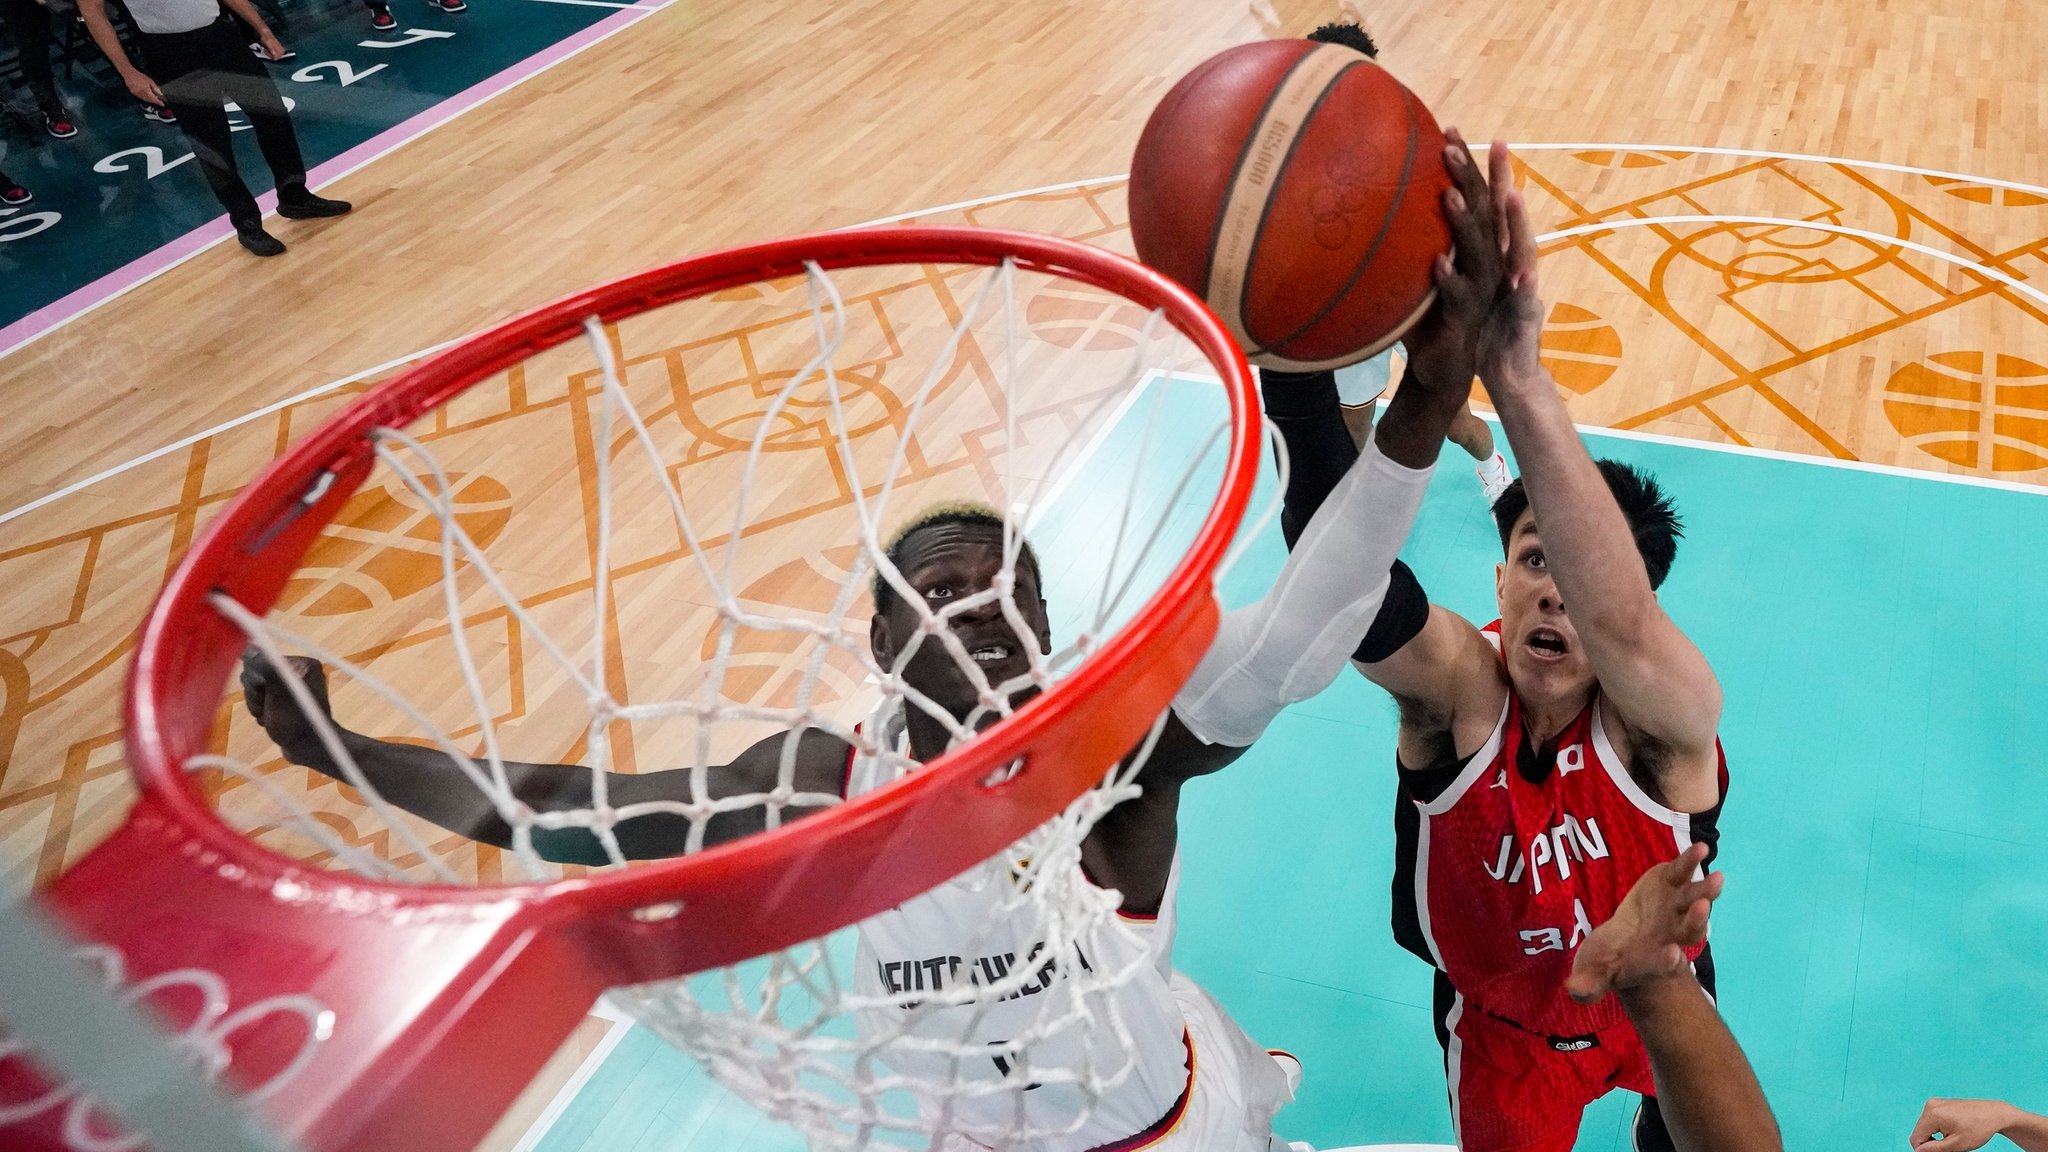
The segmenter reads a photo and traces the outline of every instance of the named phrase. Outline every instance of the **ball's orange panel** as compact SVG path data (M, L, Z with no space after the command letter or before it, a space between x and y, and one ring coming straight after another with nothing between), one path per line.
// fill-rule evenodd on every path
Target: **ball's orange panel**
M1245 315L1250 334L1262 346L1293 361L1324 362L1382 342L1413 317L1432 291L1431 262L1451 245L1439 198L1449 183L1440 155L1445 140L1433 116L1391 74L1367 62L1344 72L1325 95L1299 140L1273 193L1253 263Z
M1295 65L1318 46L1305 40L1276 40L1244 44L1215 55L1184 76L1157 105L1141 135L1132 163L1129 190L1130 227L1136 253L1141 260L1200 295L1207 295L1211 256L1220 219L1254 129L1260 124L1269 100Z

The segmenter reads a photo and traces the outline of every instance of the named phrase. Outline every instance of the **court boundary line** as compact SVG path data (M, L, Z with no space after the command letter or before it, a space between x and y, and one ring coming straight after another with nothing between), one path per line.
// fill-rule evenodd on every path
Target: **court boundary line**
M404 364L440 352L475 334L466 333L272 402L244 414L122 462L0 514L0 526L120 474L303 401L316 398ZM928 215L1125 179L1121 174L1066 182L1016 192L1000 193L842 226L828 231L842 231L876 227ZM666 0L664 7L677 1ZM12 349L0 352L3 357Z
M1509 146L1511 151L1685 152L1694 154L1740 156L1813 162L1953 179L1980 185L2026 191L2048 196L2048 187L1887 162L1732 147L1601 143L1535 143ZM214 435L224 432L306 399L314 398L416 358L425 357L467 338L466 334L278 401L102 471L0 515L0 526L98 483ZM1698 216L1624 219L1566 229L1538 237L1539 244L1582 234L1667 222L1726 222L1802 227L1860 237L1891 246L1906 247L1979 272L2048 303L2048 295L2005 274L1958 256L1911 241L1823 222L1768 217ZM1125 180L1128 173L1074 180L969 199L886 216L833 229L839 231L882 226L919 217ZM1824 465L1878 470L2006 490L2047 493L2041 486L1892 465L1878 465L1829 457L1784 453L1784 457ZM586 29L582 36L618 24L530 73L535 76L643 19L623 12ZM72 316L54 322L49 328L0 351L0 358L9 354L196 255L195 250ZM1742 446L1670 438L1673 443L1694 443L1715 449L1748 449ZM410 142L416 135L375 156L363 157L348 173ZM467 107L453 111L441 123L449 121L497 93L489 93ZM657 5L638 11L649 13L667 8L678 0L663 0ZM376 143L381 136L329 163L337 163ZM499 79L494 77L464 92L463 97ZM528 76L506 83L506 91L524 81ZM0 341L14 327L0 329ZM1658 434L1627 433L1653 439ZM1594 426L1573 425L1584 433ZM1762 455L1776 450L1749 449ZM1602 428L1598 431L1622 434L1619 430ZM421 136L439 123L420 130Z
M1657 153L1680 152L1695 154L1776 159L1831 164L1929 177L1939 177L1978 185L2021 191L2048 197L2048 188L2021 182L1875 160L1867 160L1811 154L1734 147L1645 144L1532 143L1509 146L1511 151L1603 151L1633 153Z
M486 103L625 30L650 15L674 5L679 0L656 0L649 4L605 5L626 9L602 19L531 56L518 61L309 170L308 187L317 187L343 178L399 150ZM232 237L235 231L224 217L216 217L0 328L0 359L9 356L178 267ZM259 207L267 217L277 207L274 189L257 196Z
M1623 153L1678 153L1756 158L1845 165L1849 167L1955 180L1967 183L2048 196L2048 187L2005 179L1885 161L1783 151L1722 146L1596 142L1535 142L1509 145L1513 152L1563 151L1603 151ZM51 317L46 327L16 339L18 329L33 322L43 312L60 309L68 296L0 329L0 357L4 357L144 283L226 238L225 232L70 315ZM848 227L877 226L932 213L970 207L1012 197L1021 197L1128 179L1127 173L1050 185L1021 192L971 200L908 212ZM334 161L315 169L313 175L322 182L353 173L364 164L381 157L467 111L470 106L454 110L438 122L422 126L413 137L394 143L387 150L332 175L325 174ZM524 76L506 82L505 91L636 22L637 18L622 21L614 28ZM627 4L617 6L625 10L651 13L671 6L677 0L660 0L651 5ZM442 103L453 103L517 70L517 65ZM338 158L337 162L405 127L403 123ZM159 254L208 230L204 226L158 250ZM258 199L268 209L274 205L274 191ZM578 35L585 35L607 24L603 21ZM477 104L499 93L493 92L477 98ZM91 291L99 282L78 289L80 293ZM441 105L420 115L433 116ZM543 60L547 52L531 59ZM122 269L108 275L120 277Z

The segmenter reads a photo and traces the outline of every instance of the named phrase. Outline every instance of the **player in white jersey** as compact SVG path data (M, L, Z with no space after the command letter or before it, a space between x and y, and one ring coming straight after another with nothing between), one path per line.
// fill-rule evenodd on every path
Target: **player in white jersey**
M1455 188L1444 197L1458 256L1438 259L1438 303L1409 339L1410 373L1368 445L1310 521L1267 597L1223 616L1215 641L1180 693L1135 777L1140 794L1109 809L1090 828L1071 867L1028 869L1005 854L859 925L858 989L891 1002L859 1013L863 1032L890 1038L879 1057L915 1081L925 1060L937 1082L967 1086L942 1102L939 1148L1002 1147L1007 1152L1263 1152L1286 1147L1270 1131L1299 1067L1254 1045L1213 1000L1171 968L1180 787L1237 759L1281 709L1331 684L1377 614L1388 581L1362 588L1358 573L1388 571L1415 518L1446 431L1466 399L1476 333L1501 279L1492 195L1470 154L1456 137L1443 158ZM886 553L918 604L878 577L869 639L873 658L920 698L920 706L869 718L893 757L861 756L849 741L815 728L794 738L794 791L833 798L854 796L941 754L980 704L980 691L932 632L948 630L992 685L1019 678L1031 667L1025 644L1052 651L1037 559L1027 544L1006 563L1004 522L994 510L954 505L928 511L897 532ZM512 829L442 751L372 738L336 726L345 749L387 802L482 843L509 846ZM244 661L246 705L291 761L333 776L341 772L271 669L258 657ZM579 765L505 764L513 794L536 811L590 808L593 774ZM782 733L704 775L715 797L773 791L792 740ZM689 818L655 811L615 824L617 847L629 859L673 856L688 849ZM691 800L693 771L688 768L606 776L611 807ZM1066 933L1044 913L1073 903L1008 899L1017 884L1073 884L1077 899L1115 899L1119 914ZM609 858L588 828L534 829L533 846L549 860L600 865ZM763 831L763 807L721 811L703 826L704 846ZM1106 966L1129 977L1076 994L1073 968ZM316 662L294 658L319 707L328 709L323 673ZM998 998L973 994L1020 969L1028 976Z

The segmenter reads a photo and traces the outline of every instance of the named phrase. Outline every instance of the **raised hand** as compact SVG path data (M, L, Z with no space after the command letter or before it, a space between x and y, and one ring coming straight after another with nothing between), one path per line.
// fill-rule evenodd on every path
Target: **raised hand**
M1930 1098L1908 1137L1912 1152L1970 1152L1983 1146L2002 1133L2027 1152L2044 1146L2044 1130L2048 1130L2048 1120L2025 1112L2010 1104L1995 1100Z
M303 713L280 672L253 646L243 653L240 681L248 710L290 761L317 769L331 760L314 722ZM306 689L323 717L334 724L323 664L313 658L288 655L286 661Z
M1718 872L1696 881L1692 877L1708 855L1707 845L1695 843L1676 859L1652 868L1641 876L1610 919L1599 926L1579 945L1567 984L1567 992L1579 1003L1594 1003L1613 991L1625 991L1678 973L1686 964L1684 950L1705 940L1710 904L1720 895L1725 877Z
M1490 391L1541 378L1543 370L1537 355L1544 315L1536 278L1537 246L1523 195L1511 185L1511 168L1505 143L1495 140L1491 153L1497 219L1494 226L1505 258L1499 294L1495 297L1478 339L1477 371Z
M1443 194L1443 208L1454 240L1454 252L1438 256L1433 272L1438 295L1433 306L1402 339L1409 364L1403 388L1418 385L1465 394L1479 368L1476 357L1479 338L1503 284L1505 268L1503 217L1496 197L1509 188L1505 144L1495 143L1491 182L1483 176L1460 132L1454 128L1446 129L1447 144L1443 160L1454 187Z

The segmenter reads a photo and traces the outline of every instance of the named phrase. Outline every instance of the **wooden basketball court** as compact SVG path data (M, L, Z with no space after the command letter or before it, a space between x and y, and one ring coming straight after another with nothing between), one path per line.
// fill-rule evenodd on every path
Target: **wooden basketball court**
M289 256L262 263L221 244L0 358L0 394L20 416L0 430L0 580L9 591L0 631L0 877L12 893L53 877L106 834L128 805L117 702L135 624L193 533L264 462L336 406L430 349L543 301L687 253L790 233L894 219L1023 227L1130 251L1121 177L1150 106L1192 64L1248 37L1301 34L1341 8L1282 0L1109 0L1090 4L888 0L723 7L680 0L367 165L325 191L357 202L353 216L289 231ZM1617 0L1452 6L1392 0L1361 12L1387 66L1470 139L1509 139L1545 245L1546 349L1578 422L1624 434L2033 489L2048 482L2048 143L2042 130L2048 26L2033 0L1766 3ZM367 507L339 557L332 616L400 604L432 583L432 555L406 552L404 533ZM462 418L503 425L502 453L561 393L539 380L505 390ZM510 1148L605 1027L596 1023L494 1139ZM534 495L476 481L469 512L482 525ZM776 478L793 491L834 487L822 456ZM646 356L743 335L738 327L637 347ZM2005 1026L2036 1016L2048 1001L2036 976ZM749 595L801 597L803 570ZM828 500L795 508L791 525L839 514ZM2024 537L2048 533L2038 513L2006 526ZM1871 627L1914 627L1906 608Z

